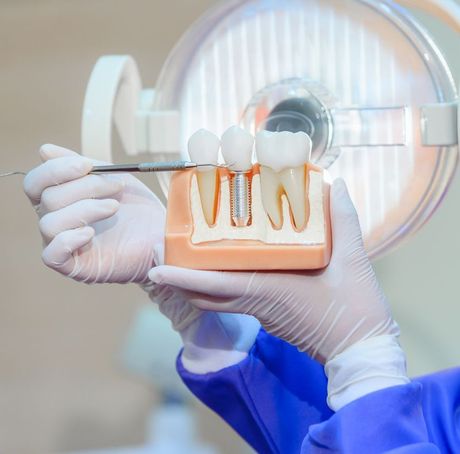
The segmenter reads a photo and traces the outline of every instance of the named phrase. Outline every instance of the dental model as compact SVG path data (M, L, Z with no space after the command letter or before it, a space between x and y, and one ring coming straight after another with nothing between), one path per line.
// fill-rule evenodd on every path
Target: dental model
M200 130L189 139L189 155L194 163L218 164L218 153L220 146L227 166L215 168L200 168L173 173L170 186L165 244L165 264L204 270L298 270L321 269L329 263L331 255L331 240L329 206L329 184L324 181L324 171L310 162L312 146L311 140L306 133L274 132L262 131L256 135L256 152L258 163L252 164L254 139L247 131L235 126L225 132L221 141L209 131Z

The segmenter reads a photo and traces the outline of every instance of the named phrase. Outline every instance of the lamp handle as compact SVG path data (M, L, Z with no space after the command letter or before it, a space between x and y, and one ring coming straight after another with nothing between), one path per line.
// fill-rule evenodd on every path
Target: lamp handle
M136 118L142 86L138 68L133 58L129 56L122 56L112 55L101 57L92 71L85 98L82 119L82 154L97 160L111 162L112 154L112 134L114 123L117 128L124 149L128 155L137 155L136 138Z

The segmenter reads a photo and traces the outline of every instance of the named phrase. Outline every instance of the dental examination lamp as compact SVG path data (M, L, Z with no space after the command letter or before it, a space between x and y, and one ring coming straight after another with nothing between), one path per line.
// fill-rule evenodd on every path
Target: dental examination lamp
M368 252L374 258L394 248L417 231L430 217L439 205L453 177L458 162L458 96L453 76L435 40L406 7L417 9L436 17L458 33L460 29L460 6L452 0L232 0L218 3L187 31L168 57L154 90L143 88L136 62L129 56L105 56L99 59L92 73L85 98L82 131L82 154L111 163L113 130L117 131L126 154L153 153L156 161L189 160L187 141L197 130L204 128L220 136L231 125L238 124L254 135L261 130L306 132L312 140L311 162L326 169L332 178L344 177L358 211ZM170 180L170 174L158 174L161 187L166 195Z

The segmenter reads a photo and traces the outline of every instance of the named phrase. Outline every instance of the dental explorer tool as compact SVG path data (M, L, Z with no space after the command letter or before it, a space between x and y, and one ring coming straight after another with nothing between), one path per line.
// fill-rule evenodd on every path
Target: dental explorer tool
M120 173L128 173L143 172L141 173L154 172L183 171L195 168L209 167L220 168L226 168L226 165L204 164L198 164L186 161L174 161L170 162L149 162L133 164L116 164L98 165L94 166L90 173L91 174ZM16 175L22 175L24 176L28 173L21 171L9 171L11 172L0 173L0 178Z
M91 172L92 174L124 172L130 173L137 172L159 172L178 171L182 171L200 167L225 167L213 164L198 164L186 161L174 161L170 162L150 162L134 164L120 164L100 165L94 166Z

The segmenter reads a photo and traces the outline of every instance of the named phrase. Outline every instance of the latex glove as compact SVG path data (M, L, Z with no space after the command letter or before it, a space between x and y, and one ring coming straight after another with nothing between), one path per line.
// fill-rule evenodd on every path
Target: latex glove
M165 216L165 209L154 193L132 175L88 175L95 162L67 149L53 145L44 145L39 152L44 163L31 171L24 180L24 189L40 218L39 226L45 245L42 256L46 265L68 277L88 283L122 283L133 282L142 284L152 300L159 304L161 312L171 320L173 328L181 334L184 344L183 364L192 372L199 373L213 372L241 361L250 349L259 330L258 322L248 317L223 314L206 314L189 304L181 294L165 287L154 286L146 275L155 263L163 263L163 251Z
M363 389L351 391L345 399L338 390L346 391L354 383L372 380L375 385L365 387L367 392L391 385L407 383L404 354L396 341L399 331L364 248L358 218L343 180L337 180L331 190L331 216L333 236L333 253L330 265L326 269L316 272L261 272L257 273L207 272L164 266L153 269L149 275L153 282L171 286L188 292L188 301L201 310L248 314L256 317L268 332L287 341L324 364L332 361L352 347L374 338L385 339L391 366L382 373L379 363L374 367L353 368L343 371L343 362L338 361L334 366L325 369L334 372L342 380L329 379L334 385L329 394L336 396L341 406L357 396L363 395ZM359 375L367 369L371 374ZM330 408L338 409L333 403Z
M43 163L28 173L24 181L24 189L40 218L39 228L44 241L43 260L46 265L68 277L88 283L122 283L133 282L140 283L148 281L148 272L154 265L154 254L155 244L164 242L165 208L151 190L130 174L116 175L89 175L94 162L64 148L53 145L45 145L39 150Z

